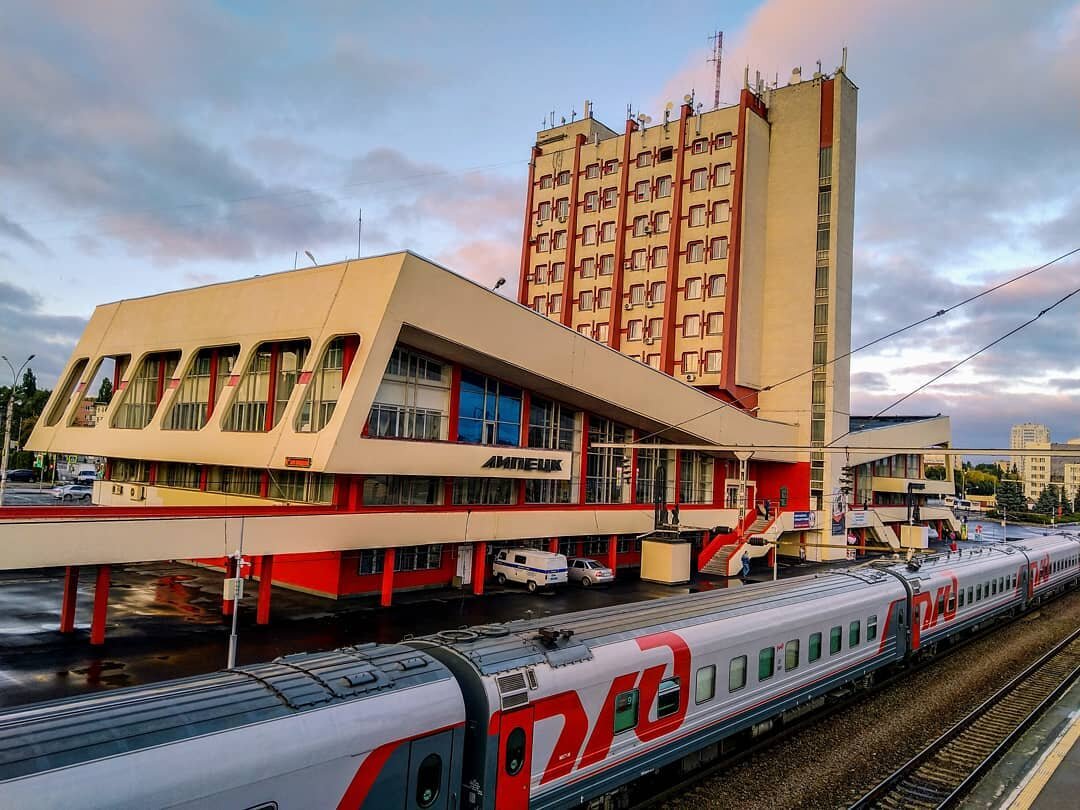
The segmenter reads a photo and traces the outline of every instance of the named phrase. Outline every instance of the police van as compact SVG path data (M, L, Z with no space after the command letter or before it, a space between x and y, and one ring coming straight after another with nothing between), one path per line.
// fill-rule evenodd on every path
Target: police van
M500 585L504 584L508 581L525 584L529 591L533 592L542 587L557 585L567 583L567 558L562 554L527 548L500 550L493 564L493 573Z

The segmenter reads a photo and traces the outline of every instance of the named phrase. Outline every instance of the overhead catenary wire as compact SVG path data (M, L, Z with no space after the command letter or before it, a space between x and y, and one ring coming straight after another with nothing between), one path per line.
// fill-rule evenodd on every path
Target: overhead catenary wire
M646 441L670 430L678 428L727 408L735 408L751 397L763 392L767 392L811 374L815 369L828 366L943 316L1043 270L1080 252L1080 247L1076 247L1040 265L987 288L956 303L910 323L833 357L822 363L816 363L804 370L730 401L723 401L714 407L669 426L662 428L643 437L637 441ZM1057 307L1061 300L1053 305ZM1045 313L1040 313L1034 320ZM898 402L889 407L894 407Z

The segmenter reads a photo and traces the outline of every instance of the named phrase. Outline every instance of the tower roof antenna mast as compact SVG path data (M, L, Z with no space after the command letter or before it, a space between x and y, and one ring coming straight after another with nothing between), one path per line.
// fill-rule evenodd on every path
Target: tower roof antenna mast
M718 109L720 105L720 87L721 79L722 59L723 31L716 31L716 33L709 38L713 44L713 55L707 59L707 62L715 63L714 94L714 109Z

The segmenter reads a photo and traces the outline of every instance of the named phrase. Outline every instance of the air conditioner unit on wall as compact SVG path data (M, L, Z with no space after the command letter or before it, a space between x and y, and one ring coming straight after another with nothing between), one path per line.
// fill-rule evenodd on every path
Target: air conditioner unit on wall
M124 492L124 488L122 484L113 484L111 489L112 495L120 495L122 496Z
M633 309L633 303L629 301L628 300L625 304L625 310L629 311Z
M696 375L693 373L688 373L684 376L687 382L692 382L696 380Z
M131 500L140 501L145 499L145 487L141 485L132 485L129 490L129 496Z
M645 336L643 340L643 342L647 345L652 345L655 339L651 336Z

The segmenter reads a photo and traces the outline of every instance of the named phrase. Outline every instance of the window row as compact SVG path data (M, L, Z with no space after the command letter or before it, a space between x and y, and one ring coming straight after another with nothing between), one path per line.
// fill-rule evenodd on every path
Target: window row
M394 572L402 572L425 570L439 570L442 566L444 548L440 543L431 545L396 547L394 557ZM357 567L357 575L381 574L384 569L385 549L365 549L360 551Z
M705 314L704 321L701 314L685 315L680 325L683 337L702 337L702 323L705 323L705 335L723 335L723 312L713 312ZM633 319L626 322L627 339L632 341L646 339L659 340L663 334L664 319L660 317L646 319Z
M151 463L142 460L114 459L110 462L109 481L121 483L140 483L180 489L200 490L225 494L264 497L274 500L309 503L332 503L334 494L334 476L329 474L291 470L266 470L242 467L198 465L189 463L161 462L156 464L151 482Z
M944 593L939 595L937 603L937 615L953 614L958 607L970 606L990 597L1011 590L1015 591L1017 584L1017 576L1013 574L992 579L966 588L959 588L958 592L950 592L947 599Z

